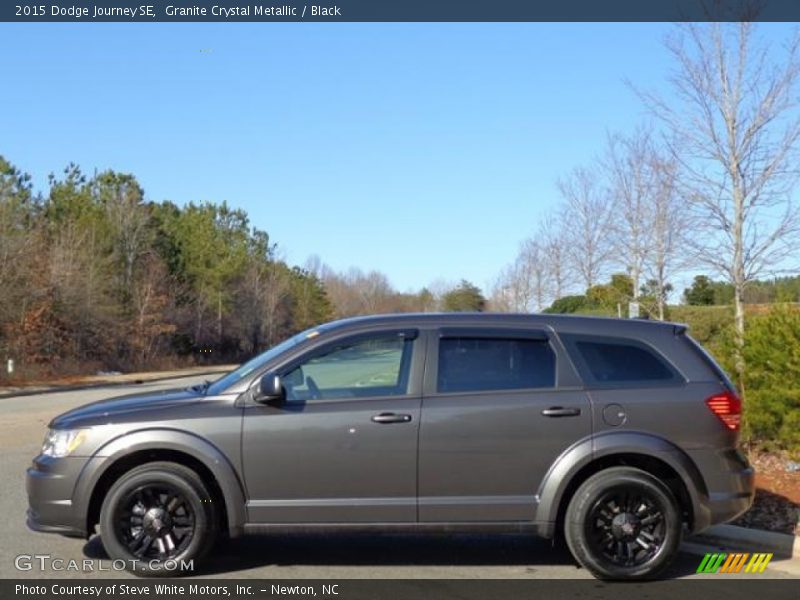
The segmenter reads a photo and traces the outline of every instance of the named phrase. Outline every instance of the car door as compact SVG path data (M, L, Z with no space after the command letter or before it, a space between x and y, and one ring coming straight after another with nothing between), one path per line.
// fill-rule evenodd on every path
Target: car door
M419 448L419 521L424 522L442 522L529 521L533 519L538 488L549 467L561 453L578 440L591 434L591 418L589 400L570 364L564 358L563 349L547 330L477 328L446 328L432 333L424 388Z
M424 350L415 330L382 330L375 332L348 336L315 348L279 369L286 392L286 401L278 406L247 403L243 420L243 466L249 499L247 504L249 520L254 523L371 522L416 522L417 435L420 421L421 385Z

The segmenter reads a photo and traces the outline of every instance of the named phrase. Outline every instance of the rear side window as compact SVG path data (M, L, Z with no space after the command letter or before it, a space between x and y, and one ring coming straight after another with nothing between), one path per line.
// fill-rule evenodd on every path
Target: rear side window
M611 338L597 338L567 335L562 337L566 342L584 377L594 383L621 383L648 382L656 384L678 382L680 376L670 364L655 351L643 344L630 340Z
M547 340L454 337L440 339L437 390L441 392L459 392L538 388L550 388L555 386L555 356Z

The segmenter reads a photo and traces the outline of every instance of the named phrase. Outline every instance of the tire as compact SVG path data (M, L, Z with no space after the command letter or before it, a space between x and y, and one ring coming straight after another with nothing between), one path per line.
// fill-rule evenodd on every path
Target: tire
M655 578L672 562L678 552L682 530L681 511L674 496L668 487L647 472L632 467L612 467L594 474L581 485L571 499L566 512L564 527L567 544L575 559L598 579L639 580Z
M217 514L205 484L196 472L182 465L169 462L152 462L137 467L124 474L112 485L103 501L100 516L100 531L103 544L110 558L116 561L124 561L126 569L135 574L152 577L165 576L175 577L186 573L179 566L201 558L212 548L217 536Z

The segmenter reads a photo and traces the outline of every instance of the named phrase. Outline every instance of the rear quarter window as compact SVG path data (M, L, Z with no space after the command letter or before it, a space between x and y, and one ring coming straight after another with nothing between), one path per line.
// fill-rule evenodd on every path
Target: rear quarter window
M588 384L613 386L639 384L652 385L672 385L683 382L683 379L673 366L657 351L644 343L629 339L574 335L570 334L561 336L584 381Z

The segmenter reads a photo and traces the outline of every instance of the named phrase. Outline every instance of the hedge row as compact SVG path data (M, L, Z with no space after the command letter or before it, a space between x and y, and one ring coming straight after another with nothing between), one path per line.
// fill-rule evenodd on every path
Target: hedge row
M744 380L740 383L744 399L744 419L743 436L746 441L752 441L771 449L784 449L800 453L800 309L797 305L775 304L768 307L762 305L748 307L744 353L746 368ZM729 373L734 373L733 362L732 308L721 306L699 307L679 306L671 308L670 319L689 324L691 335L705 346Z

